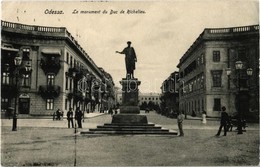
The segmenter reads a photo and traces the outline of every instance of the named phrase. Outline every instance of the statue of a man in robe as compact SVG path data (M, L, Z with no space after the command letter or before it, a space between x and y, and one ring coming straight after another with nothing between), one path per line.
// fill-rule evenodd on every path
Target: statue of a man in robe
M128 40L127 45L128 45L122 52L116 51L116 53L125 54L125 58L126 72L126 78L131 79L129 78L134 78L135 62L137 62L137 59L134 48L132 47L131 46L131 42L129 41Z

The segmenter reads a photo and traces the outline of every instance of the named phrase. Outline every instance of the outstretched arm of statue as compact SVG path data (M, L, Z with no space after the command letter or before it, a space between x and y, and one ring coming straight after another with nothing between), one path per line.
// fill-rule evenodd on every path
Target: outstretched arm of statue
M123 54L125 53L117 51L116 52L116 53Z

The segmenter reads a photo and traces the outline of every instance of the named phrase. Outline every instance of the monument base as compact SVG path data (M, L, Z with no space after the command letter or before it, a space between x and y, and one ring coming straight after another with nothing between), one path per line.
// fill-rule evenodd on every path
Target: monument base
M139 124L147 124L148 122L146 115L130 114L115 114L117 115L113 115L112 120L112 124Z
M138 106L120 106L120 113L123 114L140 114L140 107Z

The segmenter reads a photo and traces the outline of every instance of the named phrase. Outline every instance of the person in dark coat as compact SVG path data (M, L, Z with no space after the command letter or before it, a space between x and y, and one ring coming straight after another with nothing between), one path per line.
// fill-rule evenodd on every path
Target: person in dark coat
M61 114L60 110L59 108L56 112L56 117L57 115L56 120L60 120Z
M222 136L226 136L227 134L227 126L229 121L229 117L227 113L226 112L226 108L224 105L222 108L221 118L220 122L220 126L217 134L215 135L218 136L219 136L223 127L224 127L224 135Z
M71 107L67 113L68 127L69 129L70 127L70 122L72 126L72 128L74 128L73 119L73 112Z
M82 120L83 114L79 107L76 108L75 116L75 120L77 120L78 128L82 128Z

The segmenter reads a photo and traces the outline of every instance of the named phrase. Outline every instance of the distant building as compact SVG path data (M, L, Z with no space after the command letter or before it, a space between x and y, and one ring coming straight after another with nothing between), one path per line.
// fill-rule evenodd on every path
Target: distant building
M65 112L71 107L75 110L76 107L80 107L84 111L90 111L99 110L103 106L109 107L108 101L112 104L111 100L115 98L113 90L114 85L112 77L101 68L99 68L85 51L78 43L72 35L68 32L66 28L57 27L34 26L1 21L1 67L1 114L4 115L9 107L17 108L18 114L43 115L52 115L58 108ZM22 64L17 68L15 67L14 60L17 57L21 58ZM19 70L18 78L15 77ZM14 102L17 96L17 103ZM16 86L16 78L18 82Z
M159 105L160 103L160 93L139 93L139 105L140 105L145 102L148 104L149 102L153 102L154 104Z
M179 108L189 115L194 110L199 115L205 110L208 116L220 116L221 107L226 106L228 113L232 115L237 112L238 104L242 107L246 116L254 113L258 113L259 101L259 25L252 25L254 26L249 26L229 28L205 29L182 57L178 65L180 76L180 86L179 97L180 103ZM240 60L244 65L239 79L238 71L235 68L235 63ZM240 85L241 91L240 96L242 91L247 94L242 100L238 98L238 85ZM245 71L249 68L253 69L253 74L251 77L247 76ZM231 74L227 75L227 69L231 69Z

